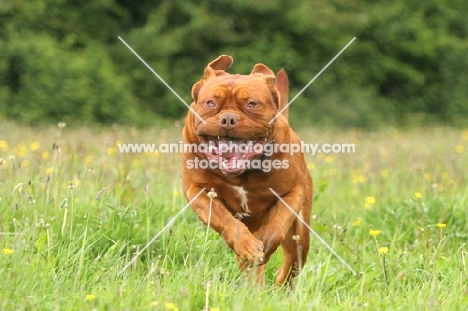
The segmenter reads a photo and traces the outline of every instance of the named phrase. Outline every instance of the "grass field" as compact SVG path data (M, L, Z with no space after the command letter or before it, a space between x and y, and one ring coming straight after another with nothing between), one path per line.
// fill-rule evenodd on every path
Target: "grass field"
M181 154L120 154L116 146L117 142L136 143L180 142L180 128L140 130L118 127L89 129L64 127L27 128L3 121L0 125L0 263L0 310L198 310L268 310L464 310L468 304L468 130L433 128L406 130L387 129L369 133L356 130L303 129L299 131L303 140L310 143L356 143L356 153L309 156L308 161L315 185L312 226L360 275L354 276L314 237L308 261L292 292L274 289L274 276L280 264L280 253L273 256L267 268L267 285L263 288L247 283L239 273L234 254L213 230L208 233L189 209L166 231L121 275L116 275L153 236L161 230L187 203L181 192Z

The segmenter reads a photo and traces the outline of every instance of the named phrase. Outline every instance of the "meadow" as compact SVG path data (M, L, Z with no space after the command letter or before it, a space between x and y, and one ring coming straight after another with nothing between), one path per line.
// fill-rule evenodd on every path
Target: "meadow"
M309 258L292 291L274 288L273 281L280 264L280 252L273 256L267 268L267 283L265 287L254 286L242 278L233 253L214 231L207 231L190 210L185 212L120 275L118 273L187 203L181 192L181 154L121 154L116 146L120 143L178 143L181 139L181 125L141 130L128 127L76 128L64 125L32 128L2 121L0 130L0 310L342 310L464 310L468 304L468 129L441 128L399 129L390 128L373 131L306 128L298 130L303 140L310 143L355 143L357 152L350 154L321 154L306 157L315 185L312 227L357 273L356 277L313 236Z

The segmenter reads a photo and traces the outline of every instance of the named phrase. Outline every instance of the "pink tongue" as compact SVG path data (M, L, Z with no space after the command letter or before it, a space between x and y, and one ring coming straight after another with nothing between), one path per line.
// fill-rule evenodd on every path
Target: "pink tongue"
M253 156L259 155L263 153L263 145L257 142L255 143L251 142L247 143L244 141L220 141L218 148L218 154L224 158L229 159L234 158L240 159L241 157L246 158Z

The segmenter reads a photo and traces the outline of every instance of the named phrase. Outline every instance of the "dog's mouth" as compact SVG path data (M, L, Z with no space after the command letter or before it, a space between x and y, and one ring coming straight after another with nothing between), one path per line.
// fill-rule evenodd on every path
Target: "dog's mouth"
M216 167L224 174L230 176L236 176L240 175L250 168L252 161L260 157L264 152L264 146L269 144L267 136L254 139L242 140L241 139L228 136L210 136L204 135L200 137L204 145L204 153L210 162L217 165Z

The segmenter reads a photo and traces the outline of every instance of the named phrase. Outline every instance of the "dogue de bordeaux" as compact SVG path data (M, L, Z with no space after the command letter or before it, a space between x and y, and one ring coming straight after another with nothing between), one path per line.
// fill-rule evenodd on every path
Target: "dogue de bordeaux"
M200 147L184 153L182 178L184 195L190 201L205 187L204 192L192 202L191 207L201 221L219 233L235 254L241 270L257 283L263 285L265 264L281 244L283 251L283 262L276 279L276 285L291 284L292 278L298 274L306 260L309 247L309 230L291 211L290 207L309 225L312 204L312 181L303 153L284 152L284 146L302 143L289 125L286 110L274 120L270 122L288 102L289 81L285 72L281 70L276 74L262 63L256 64L249 75L230 74L225 71L232 65L232 56L222 55L205 67L203 78L193 85L191 110L186 117L183 133L184 144L196 144ZM212 188L217 197L207 195Z

